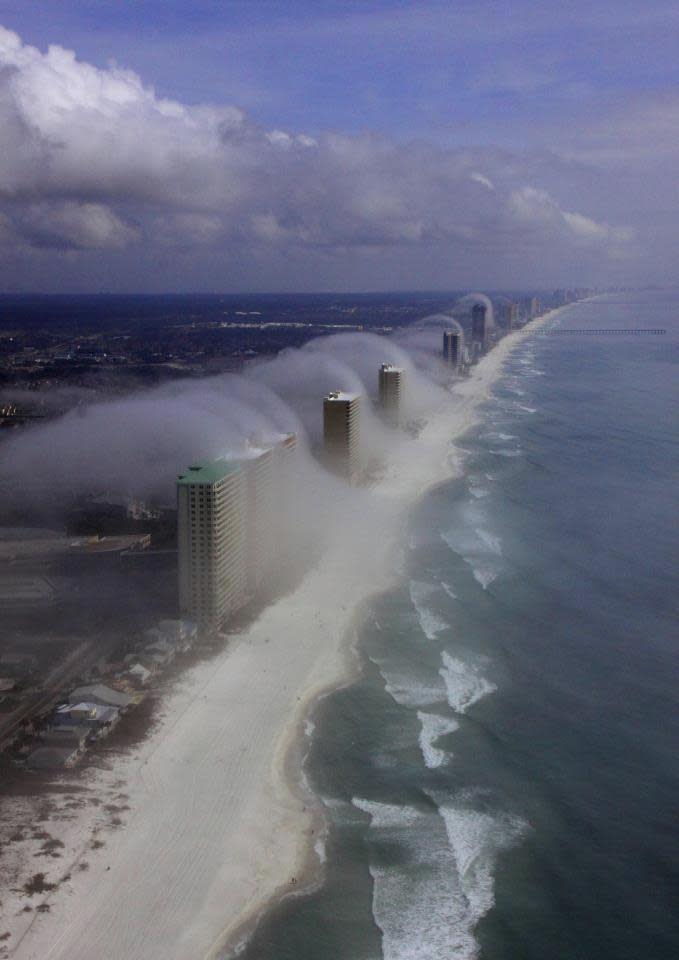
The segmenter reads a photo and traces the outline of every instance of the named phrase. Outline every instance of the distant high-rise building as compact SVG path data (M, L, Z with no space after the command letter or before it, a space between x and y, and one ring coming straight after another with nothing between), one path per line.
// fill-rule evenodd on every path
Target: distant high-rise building
M221 459L192 466L177 480L178 520L179 595L181 613L196 621L202 629L211 630L221 628L229 615L243 605L247 597L248 576L247 519L248 484L245 472L240 464Z
M513 302L506 305L506 323L508 331L514 330L518 322L518 303Z
M404 373L403 369L384 362L379 369L379 403L386 419L393 424L398 424L400 417L400 413L402 398L402 390L404 378Z
M324 415L324 445L328 465L338 473L353 482L359 472L360 464L359 434L360 426L360 398L358 394L336 391L328 394L324 399L323 409Z
M533 319L539 316L541 312L541 305L539 299L536 297L532 297L529 302L529 318Z
M487 308L485 304L477 303L472 307L472 348L476 344L480 344L480 351L483 352L487 349L488 336L487 325L486 321L487 317Z
M444 330L443 335L443 357L445 362L451 366L458 367L462 361L463 355L463 337L460 332L452 330Z

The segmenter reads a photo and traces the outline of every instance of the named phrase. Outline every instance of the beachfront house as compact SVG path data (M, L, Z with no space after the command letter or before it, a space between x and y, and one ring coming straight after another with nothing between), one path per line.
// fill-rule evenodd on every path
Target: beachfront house
M134 698L129 695L116 690L103 684L94 684L78 687L67 696L68 704L76 704L85 703L113 707L121 711L126 709L134 703Z

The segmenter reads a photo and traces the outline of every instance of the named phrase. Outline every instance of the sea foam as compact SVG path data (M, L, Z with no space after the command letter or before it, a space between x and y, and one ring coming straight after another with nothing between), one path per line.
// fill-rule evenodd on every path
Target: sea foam
M353 805L371 817L368 841L381 846L387 842L391 851L388 865L382 856L371 857L369 867L373 882L373 915L382 935L383 960L470 960L478 955L479 946L474 936L475 925L493 904L493 872L498 853L520 836L522 825L500 815L496 816L455 804L444 805L437 811L421 811L411 806L399 806L354 798Z
M439 633L449 628L449 624L434 613L426 602L436 591L435 587L427 583L411 580L409 586L410 598L417 612L422 631L429 640L434 640Z
M459 725L455 720L436 714L432 714L418 711L417 715L421 725L421 729L419 737L419 743L425 763L428 768L433 769L443 765L448 761L449 755L443 750L434 746L435 742L441 737L458 729Z
M377 666L384 681L386 692L400 705L410 707L424 707L446 702L446 689L441 677L415 668L406 670L393 665L387 661L380 660L370 657L371 661Z
M501 571L501 562L502 546L500 538L478 523L483 519L476 506L468 508L465 524L440 533L441 539L471 567L475 578L485 590L497 577Z
M483 676L480 666L459 659L444 651L442 655L443 666L438 670L446 686L448 704L457 712L463 714L474 704L497 689L495 685Z

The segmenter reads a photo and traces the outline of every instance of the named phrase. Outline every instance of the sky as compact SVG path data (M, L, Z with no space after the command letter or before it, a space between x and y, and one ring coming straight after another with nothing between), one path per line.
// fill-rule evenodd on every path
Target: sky
M388 0L0 0L0 292L341 291L672 284L679 250L679 193L675 172L679 158L679 4L655 0L642 4L625 0L409 2Z

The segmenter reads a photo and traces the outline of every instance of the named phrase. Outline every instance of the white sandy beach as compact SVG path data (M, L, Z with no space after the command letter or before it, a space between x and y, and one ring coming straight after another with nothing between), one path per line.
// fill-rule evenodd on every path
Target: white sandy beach
M296 756L286 765L311 702L324 690L341 683L351 672L350 629L358 604L394 578L388 530L395 531L405 510L429 487L454 471L449 441L473 425L476 408L487 396L510 350L549 315L504 339L455 389L456 405L435 416L417 439L418 456L405 463L393 463L380 484L363 494L375 500L375 523L350 532L332 547L292 594L276 602L214 659L190 668L163 704L163 718L144 743L117 761L113 770L96 774L88 786L102 797L104 806L69 807L65 798L60 801L61 812L39 826L64 844L60 859L35 859L39 839L16 844L11 876L1 886L18 889L32 873L43 869L52 883L69 874L55 890L30 897L5 888L0 895L0 932L11 935L0 943L0 955L25 960L197 960L216 956L237 930L279 892L297 889L312 850L318 823L312 802L286 769L300 766ZM37 804L11 799L6 802L16 825L32 815ZM113 826L105 804L116 806L123 825ZM44 902L50 911L35 911Z

